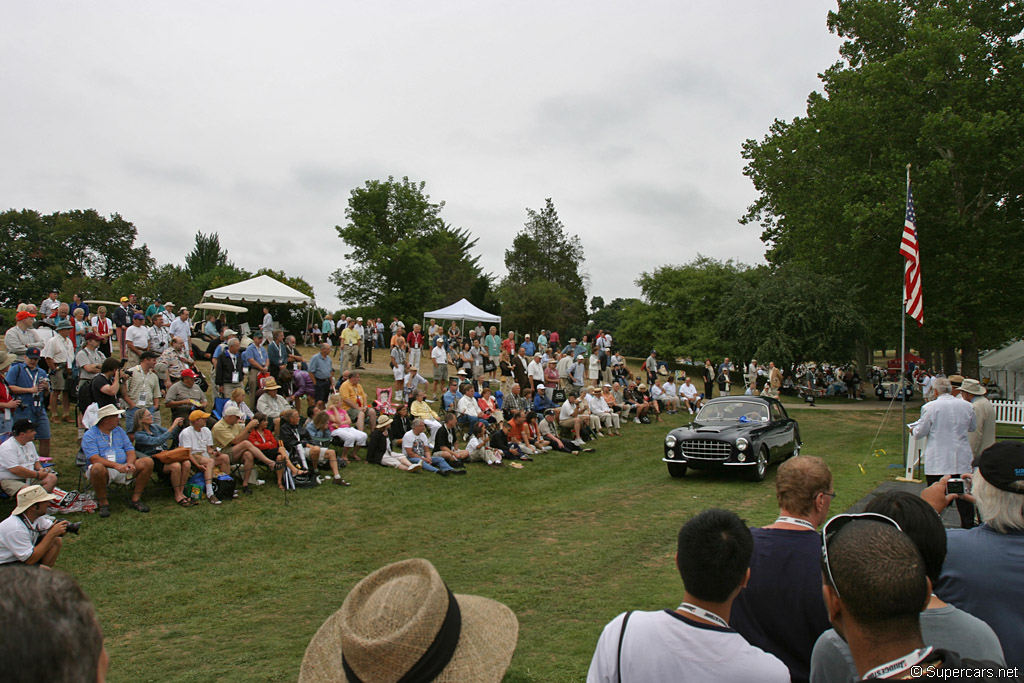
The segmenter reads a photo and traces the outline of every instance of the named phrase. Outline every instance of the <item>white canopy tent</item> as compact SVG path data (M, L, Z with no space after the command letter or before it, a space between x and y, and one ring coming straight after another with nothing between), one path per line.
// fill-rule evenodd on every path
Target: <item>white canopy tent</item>
M981 376L995 382L1001 387L1004 398L1012 400L1020 400L1024 395L1024 340L1012 343L1000 349L986 353L980 359Z
M464 298L446 307L423 313L424 323L424 329L426 325L426 320L431 318L435 319L460 321L463 329L466 321L490 323L497 323L500 331L501 317L487 312L477 307Z
M313 298L267 275L261 275L250 279L218 288L208 290L204 292L204 298L232 301L301 305L314 303Z

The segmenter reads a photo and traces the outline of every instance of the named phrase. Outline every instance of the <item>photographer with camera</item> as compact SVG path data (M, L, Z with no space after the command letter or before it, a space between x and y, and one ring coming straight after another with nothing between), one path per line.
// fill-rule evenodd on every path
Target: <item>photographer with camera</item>
M15 362L9 368L6 375L8 387L20 404L12 413L13 420L27 419L36 425L36 434L39 441L39 452L42 457L48 457L50 452L50 423L46 409L45 397L50 388L48 374L38 366L41 353L39 348L26 349L24 362Z
M36 435L35 425L27 419L20 419L13 424L11 437L0 446L0 489L12 496L31 482L42 486L48 492L52 491L57 481L56 475L42 468L33 442Z
M19 563L30 565L42 565L52 569L62 548L62 538L69 530L77 533L80 523L75 524L73 529L68 521L55 519L46 514L50 502L57 497L49 493L41 486L33 485L21 489L17 495L17 505L9 517L0 523L0 564Z

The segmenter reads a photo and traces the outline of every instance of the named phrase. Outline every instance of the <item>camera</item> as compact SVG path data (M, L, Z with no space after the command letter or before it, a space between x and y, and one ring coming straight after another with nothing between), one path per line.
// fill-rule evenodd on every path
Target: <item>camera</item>
M79 534L82 522L71 522L70 520L60 519L56 519L57 522L63 521L67 522L67 532L70 533Z
M961 478L951 478L947 481L946 488L946 494L964 494L966 491L966 487L965 480Z

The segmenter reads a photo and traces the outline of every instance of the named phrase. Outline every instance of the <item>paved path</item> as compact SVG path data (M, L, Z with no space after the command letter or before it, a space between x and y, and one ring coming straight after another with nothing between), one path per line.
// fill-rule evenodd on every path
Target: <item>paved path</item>
M862 512L870 500L877 495L890 491L906 491L918 496L925 487L925 483L919 483L899 481L884 481L870 493L844 511L850 513ZM955 505L950 505L944 512L942 516L943 525L947 528L960 528L960 519Z

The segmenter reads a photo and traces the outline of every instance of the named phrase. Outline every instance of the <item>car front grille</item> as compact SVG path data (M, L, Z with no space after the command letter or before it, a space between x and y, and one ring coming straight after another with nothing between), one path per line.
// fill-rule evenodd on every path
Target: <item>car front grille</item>
M724 441L710 440L683 440L679 445L682 454L689 459L720 461L728 460L732 453L732 444Z

